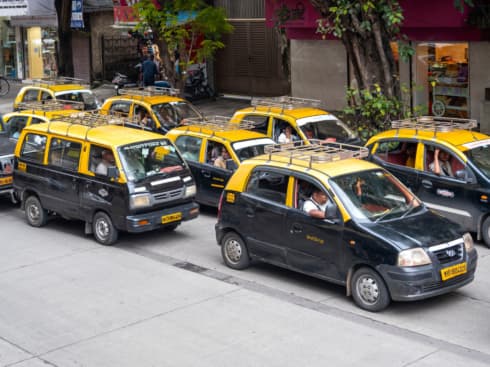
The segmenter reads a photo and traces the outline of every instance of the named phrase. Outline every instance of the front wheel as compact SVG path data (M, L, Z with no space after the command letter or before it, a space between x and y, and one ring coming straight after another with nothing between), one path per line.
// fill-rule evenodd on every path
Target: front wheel
M10 88L10 85L8 81L4 78L0 78L0 96L4 96L5 95L9 92Z
M227 266L233 269L239 270L243 270L249 266L250 262L248 251L244 241L238 234L234 232L230 232L224 236L221 242L221 250L222 256L224 261Z
M45 225L47 221L48 215L47 211L43 208L41 203L39 199L35 196L29 196L25 202L25 211L26 219L28 224L34 227L41 227Z
M352 293L355 303L361 308L373 312L377 312L386 308L389 304L391 300L388 290L382 278L375 271L370 268L365 267L357 270L352 277L351 285Z
M482 236L483 239L486 246L490 248L490 216L483 221L481 230Z
M93 227L93 233L96 240L103 245L109 246L113 244L117 241L118 237L118 231L113 224L112 220L106 213L102 212L97 212L94 216L92 225Z

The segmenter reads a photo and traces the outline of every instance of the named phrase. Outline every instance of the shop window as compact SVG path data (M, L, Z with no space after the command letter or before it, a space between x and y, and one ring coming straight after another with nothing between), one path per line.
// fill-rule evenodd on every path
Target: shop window
M469 90L468 67L468 43L421 43L416 46L416 84L423 88L415 94L415 102L419 105L427 105L429 114L436 116L441 116L469 118Z

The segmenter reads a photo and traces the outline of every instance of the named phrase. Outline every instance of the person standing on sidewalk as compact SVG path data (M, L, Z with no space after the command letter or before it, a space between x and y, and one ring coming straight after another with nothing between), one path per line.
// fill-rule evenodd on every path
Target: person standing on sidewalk
M149 55L143 63L142 68L143 86L153 86L155 83L155 79L158 74L158 70L157 66L154 61L154 55Z

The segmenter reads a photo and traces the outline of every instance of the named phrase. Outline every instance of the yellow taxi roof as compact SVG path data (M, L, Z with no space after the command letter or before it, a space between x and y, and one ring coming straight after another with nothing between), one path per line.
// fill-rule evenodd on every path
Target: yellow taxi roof
M181 126L173 129L168 132L167 135L187 135L204 138L217 137L223 140L231 142L235 142L240 141L261 138L269 138L268 136L261 133L249 130L239 129L234 129L219 131L214 131L208 128L202 126L194 125L190 125L186 126Z
M109 101L114 99L119 100L124 100L124 99L132 101L138 101L147 103L153 105L164 103L175 102L181 102L185 100L177 96L159 95L147 96L135 95L131 95L123 95L115 97L111 97L107 99Z
M23 115L41 117L45 117L49 119L50 119L58 115L67 115L79 113L81 112L79 110L69 109L63 109L61 110L52 110L48 111L38 110L23 110L15 112L12 112L4 115L4 117L8 118L15 115Z
M117 147L125 145L149 140L162 139L162 135L147 131L134 129L117 125L104 125L95 127L91 127L79 124L71 124L66 122L52 121L54 122L37 124L28 126L24 130L28 132L49 133L55 134L82 140L86 140L95 143L108 146Z
M54 92L57 92L75 90L88 89L87 86L82 85L78 84L46 84L43 83L34 85L40 87L51 90Z
M240 110L236 113L246 113L259 112L265 114L269 114L284 115L289 116L295 119L298 119L306 117L321 115L330 114L329 112L319 109L310 107L301 107L289 109L284 108L276 107L256 106L258 107L248 107Z
M467 130L456 130L445 132L439 132L435 133L431 131L417 131L413 129L391 129L378 134L373 137L368 141L367 145L372 143L381 139L394 138L403 139L416 138L419 140L424 140L439 141L454 146L461 151L469 149L463 145L475 141L490 139L490 136L478 132Z

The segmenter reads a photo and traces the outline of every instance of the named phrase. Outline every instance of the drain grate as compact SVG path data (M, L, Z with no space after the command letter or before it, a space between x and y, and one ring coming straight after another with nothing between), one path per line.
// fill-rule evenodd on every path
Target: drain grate
M206 271L209 269L187 262L176 262L178 263L174 263L173 266L186 270L196 273L201 273Z

